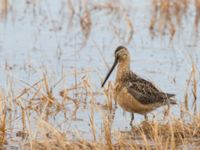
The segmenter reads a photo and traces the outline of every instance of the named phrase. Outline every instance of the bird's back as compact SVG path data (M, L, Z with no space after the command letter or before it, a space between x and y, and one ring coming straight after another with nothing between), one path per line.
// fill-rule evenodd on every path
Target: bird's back
M134 73L130 71L125 74L124 75L121 79L121 81L123 84L123 86L125 86L130 94L141 103L145 105L152 104L158 105L157 104L161 105L165 105L169 103L173 103L172 104L176 103L174 100L170 99L171 97L176 96L173 94L165 93L158 89L150 82L140 77Z

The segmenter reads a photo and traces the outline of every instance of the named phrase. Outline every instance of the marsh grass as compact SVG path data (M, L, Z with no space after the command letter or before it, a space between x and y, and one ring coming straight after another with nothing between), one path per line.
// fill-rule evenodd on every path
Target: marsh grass
M73 21L77 19L82 32L83 38L83 44L81 47L85 46L88 39L92 30L96 26L92 24L96 23L93 16L97 14L101 11L101 12L105 12L106 15L103 17L108 17L109 20L111 16L113 23L108 21L107 26L111 26L115 35L121 39L123 39L125 43L129 43L132 41L134 34L134 23L130 16L131 11L127 9L123 3L119 1L113 2L115 1L101 2L91 2L84 0L78 3L80 9L76 10L75 7L76 3L71 1L72 0L68 0L63 4L66 4L66 9L68 13L68 17L67 21L68 23L67 28L70 29L73 25ZM193 24L192 28L194 28L196 32L193 32L198 35L200 12L200 1L198 0L152 0L151 3L151 16L149 22L149 32L155 37L158 35L168 35L172 40L178 29L182 28L183 21L187 21L188 18L193 18ZM0 11L0 20L6 19L9 13L13 13L12 9L15 10L15 6L7 0L1 0ZM34 16L36 13L37 1L27 1L27 9L30 4L34 5L29 9L33 9ZM190 8L194 6L195 15L191 17L189 13ZM123 30L120 27L119 22L124 22L125 25Z
M6 19L7 16L9 11L9 1L7 0L1 0L0 3L1 4L0 7L0 20Z
M186 123L179 119L174 119L171 123L167 123L163 124L156 121L148 122L143 122L139 125L135 127L130 131L124 132L118 132L113 138L113 134L110 131L110 123L105 119L104 124L105 142L101 141L77 140L67 140L64 136L57 133L55 128L51 128L50 133L53 134L51 137L47 137L40 140L36 140L27 142L24 146L30 148L30 144L34 145L31 149L72 149L70 148L77 149L134 149L178 149L182 147L186 148L191 146L196 149L199 148L200 144L199 140L200 136L199 116L193 118L192 123ZM43 124L42 128L48 128L49 124ZM114 138L115 142L111 139ZM51 144L51 146L48 145Z
M165 32L169 32L171 36L172 39L177 29L181 25L182 21L187 14L188 6L189 5L191 1L185 0L172 0L168 1L162 0L153 0L152 3L152 15L150 23L150 28L149 26L150 31L154 31L155 28L158 29L158 33L164 34Z
M184 115L182 118L174 117L169 114L168 119L169 120L161 121L154 119L147 122L145 121L135 125L132 129L125 131L112 131L112 124L115 116L114 113L116 108L113 99L112 91L114 86L110 83L109 83L107 88L105 88L103 93L94 90L89 77L86 76L76 83L72 88L64 89L57 95L52 87L46 74L44 74L43 78L32 85L26 84L26 86L12 102L13 107L12 110L8 110L7 106L10 101L6 101L6 93L1 92L1 101L0 105L1 119L0 137L1 147L7 148L5 147L11 143L12 143L8 137L17 138L20 149L98 149L166 149L177 149L189 146L196 148L200 147L199 138L200 140L200 115L194 106L192 111L188 109L182 110L185 115L189 116L189 120L185 121ZM89 122L93 139L89 140L84 138L78 130L73 131L73 138L70 138L70 129L63 131L52 124L51 118L55 118L57 114L61 113L65 114L66 118L65 125L69 124L74 121L68 118L74 118L76 113L71 113L65 106L70 104L74 104L73 108L75 112L80 111L84 107L89 110ZM101 135L97 134L98 127L95 126L95 118L94 120L95 109L102 113L102 130ZM100 104L96 102L96 93L100 93L106 98L104 104ZM16 118L19 123L21 120L21 130L13 132L15 126ZM196 82L194 75L194 71L195 67L193 65L190 77L192 82ZM11 113L19 111L20 117L15 118L15 115L9 117ZM84 95L87 95L88 103L85 104ZM86 93L80 92L79 88L85 89ZM193 85L192 91L195 91L197 87ZM12 127L7 127L10 121ZM33 121L35 125L34 130L32 127ZM76 92L73 96L69 93L73 93Z
M59 91L55 87L63 82L64 78L63 76L53 86L47 73L44 73L42 79L38 79L35 83L31 84L21 80L22 88L13 90L12 85L12 81L8 81L8 90L0 89L0 149L9 149L9 145L13 143L20 149L75 149L125 149L158 149L179 149L191 147L196 149L200 148L200 116L198 106L198 91L197 66L193 62L184 93L186 98L182 101L185 104L180 106L181 117L174 117L169 114L167 121L159 121L154 119L148 122L142 122L136 125L131 129L127 131L112 131L113 123L115 118L116 104L113 97L113 85L110 81L107 88L98 90L93 87L87 72L84 72L84 76L80 80L78 79L79 73L76 69L73 70L74 84L69 87L65 87ZM109 24L115 35L128 43L131 41L134 35L134 24L129 15L129 10L125 9L123 5L119 2L115 2L111 1L103 3L89 3L89 1L84 1L81 4L82 8L77 12L74 7L72 0L67 0L69 16L68 23L68 28L72 27L74 18L79 17L79 24L83 35L84 43L88 39L94 27L93 22L93 15L97 12L101 11L105 12L106 16L112 16L116 22L125 22L126 26L126 34L122 33L120 28L115 24ZM152 15L150 21L149 30L153 35L157 35L157 30L159 34L169 33L172 39L182 22L182 21L187 14L189 6L194 4L195 8L195 19L194 21L195 29L198 30L200 13L200 0L193 1L185 0L152 0ZM92 139L86 139L79 130L72 131L69 128L64 131L57 127L56 120L60 114L64 116L64 122L60 125L69 126L74 121L78 121L77 114L78 111L83 111L84 108L89 110L88 116ZM8 0L2 0L0 7L0 21L8 16L10 4ZM99 135L97 131L101 129L95 125L95 113L100 111L102 119L102 133ZM99 48L95 44L107 68L109 67ZM6 61L5 66L5 70L9 71L13 68ZM97 102L100 95L104 100L103 104ZM30 1L30 3L36 3L36 1ZM192 102L192 108L188 107ZM54 122L50 121L55 118ZM20 126L17 129L16 125Z

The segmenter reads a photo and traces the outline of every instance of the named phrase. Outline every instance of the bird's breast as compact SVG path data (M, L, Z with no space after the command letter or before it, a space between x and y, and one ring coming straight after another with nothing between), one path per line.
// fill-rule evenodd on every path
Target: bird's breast
M114 95L114 97L117 102L125 111L138 113L140 114L144 114L153 110L154 108L155 110L154 106L149 104L150 105L145 105L139 102L134 96L129 93L127 87L120 84L115 84Z

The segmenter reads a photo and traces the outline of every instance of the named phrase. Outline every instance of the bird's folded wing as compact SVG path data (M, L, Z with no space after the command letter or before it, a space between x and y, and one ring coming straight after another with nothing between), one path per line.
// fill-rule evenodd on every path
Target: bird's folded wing
M175 95L171 94L165 93L159 90L150 82L146 80L141 78L135 74L132 74L131 79L128 81L127 86L128 92L133 96L140 102L143 104L163 103L167 101L165 100L171 97Z

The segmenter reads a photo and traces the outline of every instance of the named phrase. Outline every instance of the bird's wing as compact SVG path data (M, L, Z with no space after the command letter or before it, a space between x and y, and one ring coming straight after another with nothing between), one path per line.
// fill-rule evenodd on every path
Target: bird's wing
M126 85L127 88L129 93L132 95L139 101L143 104L163 103L166 103L166 100L175 95L173 94L171 94L165 93L156 88L152 83L146 80L141 78L135 74L133 73L131 73L129 77L129 80L127 80Z

